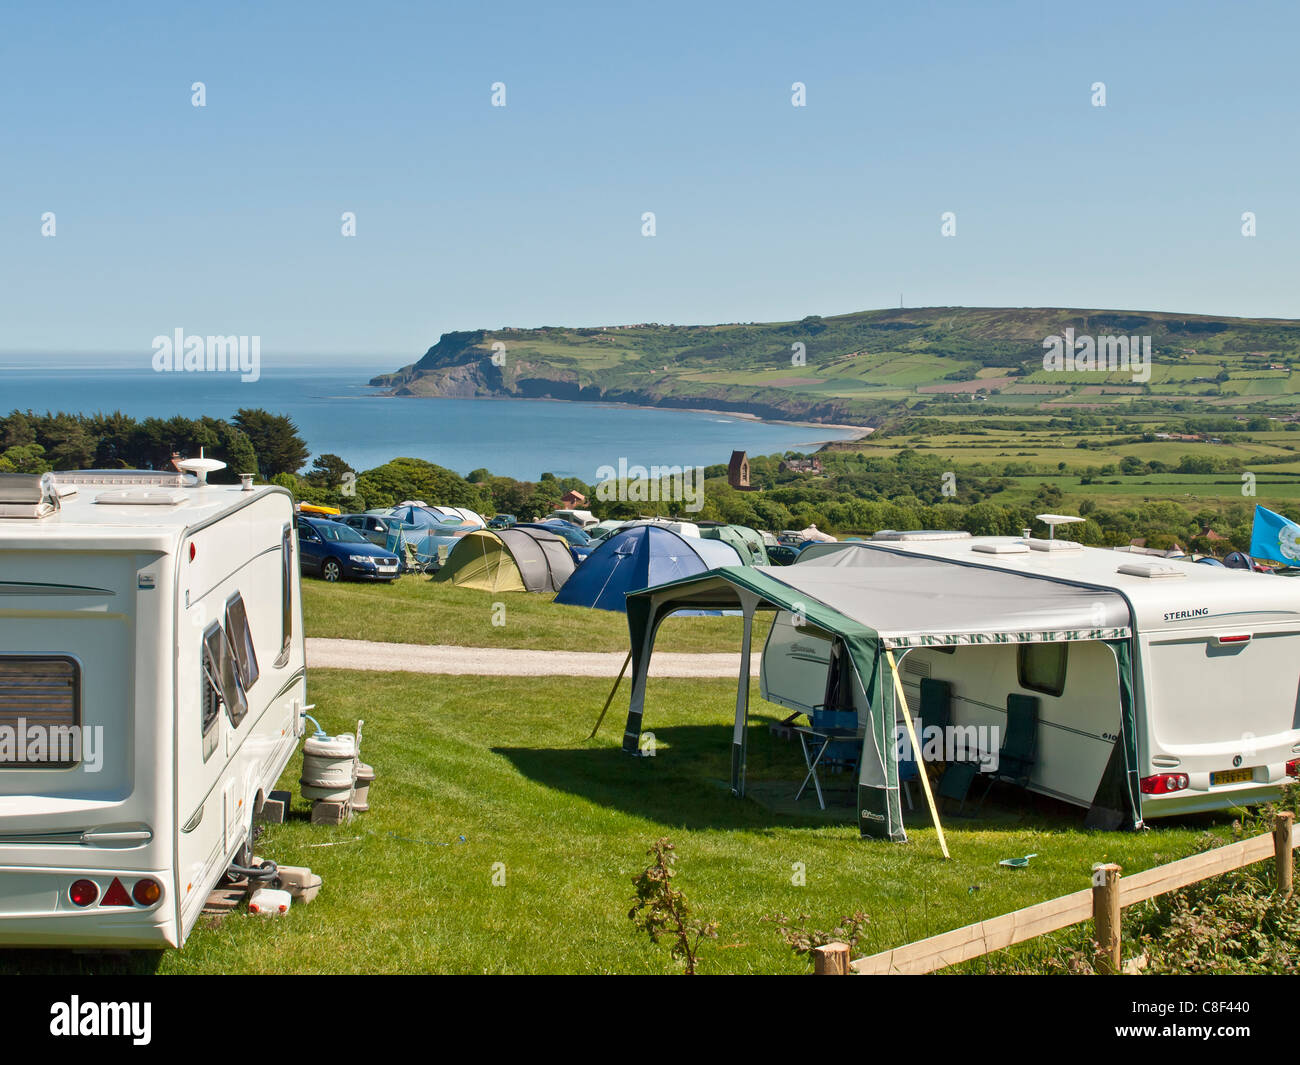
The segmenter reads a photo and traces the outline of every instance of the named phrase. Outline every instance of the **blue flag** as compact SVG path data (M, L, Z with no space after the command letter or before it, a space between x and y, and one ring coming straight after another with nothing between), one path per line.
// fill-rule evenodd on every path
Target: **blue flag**
M1300 566L1300 525L1257 504L1255 511L1250 554L1257 559L1266 559L1292 566Z

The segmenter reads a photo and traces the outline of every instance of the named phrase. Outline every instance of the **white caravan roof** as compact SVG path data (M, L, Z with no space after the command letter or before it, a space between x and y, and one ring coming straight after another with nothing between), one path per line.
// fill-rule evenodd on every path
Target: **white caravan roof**
M75 549L173 551L185 531L200 526L268 494L290 494L278 486L260 486L245 492L240 485L173 485L147 486L122 475L129 471L113 471L102 476L106 483L92 484L81 483L82 474L55 474L61 493L61 508L44 518L0 518L0 551ZM78 480L76 494L62 494L73 479Z
M960 616L971 627L983 616L986 629L1012 630L1022 626L1003 622L1021 617L1031 629L1056 607L1064 607L1063 596L1076 602L1059 616L1065 627L1107 628L1132 625L1141 632L1172 631L1188 627L1246 628L1266 624L1300 625L1300 585L1276 576L1195 564L1189 560L1150 558L1067 542L1009 537L975 537L964 540L929 541L855 542L777 573L828 605L841 609L833 599L870 587L871 597L845 612L893 634L952 632ZM872 568L868 581L846 580L845 568ZM1116 601L1131 607L1131 620L1121 620L1111 608ZM813 592L813 587L824 588L826 598ZM954 565L964 569L959 579L953 570Z

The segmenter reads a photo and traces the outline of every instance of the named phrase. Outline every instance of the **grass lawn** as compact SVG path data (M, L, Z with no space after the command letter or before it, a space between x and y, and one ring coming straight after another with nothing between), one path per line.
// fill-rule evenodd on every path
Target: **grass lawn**
M576 683L569 678L493 679L314 671L309 692L324 727L337 733L366 718L364 756L378 771L369 812L339 827L311 826L297 790L297 759L280 784L296 793L291 821L268 828L258 852L280 863L309 865L325 879L320 898L277 920L234 915L198 926L183 951L118 958L31 951L0 952L0 971L23 973L151 971L171 973L499 972L664 973L676 971L665 947L652 946L628 921L633 877L645 866L644 850L661 835L677 844L679 875L674 881L704 916L721 922L720 938L701 950L701 972L808 972L761 918L775 911L812 915L811 927L830 928L841 916L862 908L873 921L861 952L885 948L1085 887L1093 862L1115 860L1129 873L1192 853L1207 826L1226 835L1228 818L1201 818L1140 833L1084 833L1081 812L1015 796L982 819L948 820L951 861L943 862L923 813L912 814L907 845L859 841L848 806L833 821L820 818L810 797L800 803L807 815L782 814L726 792L734 686L726 681L652 680L645 721L658 742L655 758L628 759L618 749L627 702L618 699L596 741L584 740L607 691L602 683ZM803 774L797 746L773 739L765 725L780 715L755 695L749 785L778 780L791 790ZM1038 854L1022 871L998 867L999 858ZM806 887L792 884L794 862L806 869ZM1045 945L1017 948L1022 958Z
M629 645L627 618L623 613L553 604L551 594L485 592L436 583L423 576L406 575L392 585L351 582L333 584L305 576L302 581L306 636L389 642L525 649L626 652ZM736 617L674 617L665 622L656 640L657 650L689 652L739 652L743 619ZM756 639L765 637L770 618L755 618ZM496 602L505 604L504 625L493 625Z

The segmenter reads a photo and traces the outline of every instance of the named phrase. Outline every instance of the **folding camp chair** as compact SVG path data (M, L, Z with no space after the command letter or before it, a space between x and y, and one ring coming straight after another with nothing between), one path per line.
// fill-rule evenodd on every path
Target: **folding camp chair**
M951 725L952 686L950 682L927 677L920 680L920 695L919 716L922 727L936 726L945 730Z
M1040 700L1036 697L1020 694L1009 694L1007 700L1007 726L999 752L997 769L986 775L986 787L979 800L981 806L994 782L1007 782L1021 788L1027 787L1030 774L1035 764Z
M997 767L992 773L982 774L978 761L950 763L939 784L938 793L940 797L959 801L958 813L962 810L974 781L983 774L986 785L977 803L977 809L981 807L993 784L1000 781L1014 784L1022 788L1026 787L1036 758L1037 729L1039 708L1039 698L1032 696L1011 693L1007 699L1007 723L999 750Z

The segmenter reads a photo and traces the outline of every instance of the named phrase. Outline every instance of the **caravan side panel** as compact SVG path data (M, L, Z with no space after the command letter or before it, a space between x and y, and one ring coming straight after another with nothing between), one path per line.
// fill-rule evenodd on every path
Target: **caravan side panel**
M300 589L291 507L286 495L268 493L232 515L183 538L179 555L176 685L177 849L176 889L182 938L186 937L200 914L208 892L249 838L256 807L274 786L296 748L306 696ZM236 643L245 629L255 652L257 678L246 689L247 711L242 717L222 702L212 703L213 692L204 670L205 638L218 630ZM240 622L234 602L242 603L246 625Z

